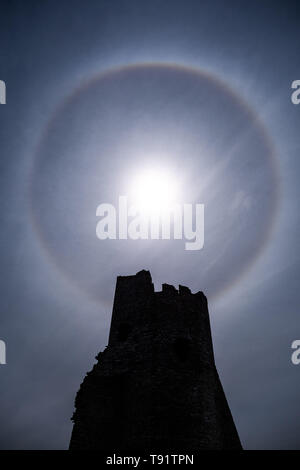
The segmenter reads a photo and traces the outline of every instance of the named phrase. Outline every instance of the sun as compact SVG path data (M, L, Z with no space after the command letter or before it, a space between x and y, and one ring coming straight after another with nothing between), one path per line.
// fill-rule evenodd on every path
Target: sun
M177 202L179 195L179 186L176 177L170 172L162 168L147 168L136 173L131 184L131 196L133 204L137 207L139 211L146 214L159 213L171 208L173 204Z

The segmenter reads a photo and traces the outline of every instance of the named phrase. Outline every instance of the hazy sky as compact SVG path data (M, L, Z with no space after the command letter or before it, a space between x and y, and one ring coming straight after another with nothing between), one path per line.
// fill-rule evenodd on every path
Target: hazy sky
M245 448L300 448L300 410L299 403L300 367L291 363L291 342L300 338L299 307L299 189L300 107L291 103L291 83L299 77L299 2L243 1L134 1L26 1L1 1L0 20L0 79L7 83L7 105L0 105L2 231L1 236L1 299L0 338L7 343L7 365L0 367L1 384L0 407L0 449L62 449L68 446L75 395L86 372L91 369L96 354L106 346L116 275L134 274L141 269L150 269L157 291L162 282L189 285L193 291L203 290L208 295L216 363L242 443ZM185 251L183 240L97 240L96 235L96 206L102 202L116 203L119 195L130 193L136 172L153 167L168 170L180 190L181 203L205 203L205 245L200 252Z

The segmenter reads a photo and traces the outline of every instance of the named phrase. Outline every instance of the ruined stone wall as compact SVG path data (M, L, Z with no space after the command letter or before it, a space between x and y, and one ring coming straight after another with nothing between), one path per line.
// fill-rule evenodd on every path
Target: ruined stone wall
M134 276L118 277L115 295L108 347L97 356L97 363L85 378L76 397L73 432L70 445L70 449L96 449L104 451L159 452L195 451L202 449L236 449L241 448L237 432L215 367L206 297L202 292L193 295L188 288L181 286L177 290L172 286L164 284L161 292L155 292L149 271L142 271Z

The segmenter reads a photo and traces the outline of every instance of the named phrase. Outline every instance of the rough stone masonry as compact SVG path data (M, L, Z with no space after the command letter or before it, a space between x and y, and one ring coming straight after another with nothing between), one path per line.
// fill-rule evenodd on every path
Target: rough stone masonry
M150 273L144 270L135 275L118 277L115 294L108 347L96 357L98 361L84 379L77 394L75 402L74 425L69 449L140 453L151 452L192 452L204 449L241 449L241 444L233 420L215 365L206 296L201 292L194 294L186 287L182 286L177 290L171 285L163 284L161 292L155 292Z

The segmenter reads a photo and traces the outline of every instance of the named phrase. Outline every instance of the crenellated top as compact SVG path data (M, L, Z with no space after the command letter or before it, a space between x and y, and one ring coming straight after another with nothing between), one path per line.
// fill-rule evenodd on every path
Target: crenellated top
M200 340L204 332L204 337L210 338L209 317L206 298L202 291L193 294L188 287L181 285L177 289L172 285L164 283L161 291L155 291L150 272L143 269L135 275L127 276L118 276L117 280L109 339L109 343L117 343L135 335L142 340L142 330L150 342L151 334L154 342L155 331L160 331L169 336L176 331L178 335L194 337L195 341Z
M128 297L128 293L141 294L145 295L146 293L151 294L155 293L160 294L186 296L184 295L200 296L198 295L204 296L202 290L196 293L192 293L190 289L187 287L179 284L178 289L177 289L172 285L165 283L162 284L162 291L155 291L150 272L146 270L142 270L134 275L124 276L118 276L117 278L116 293L126 291Z

